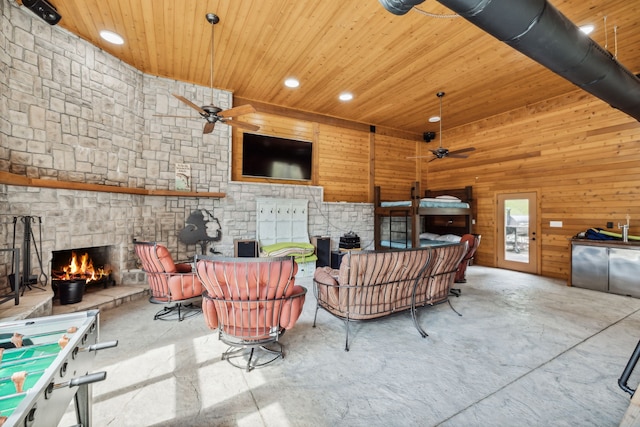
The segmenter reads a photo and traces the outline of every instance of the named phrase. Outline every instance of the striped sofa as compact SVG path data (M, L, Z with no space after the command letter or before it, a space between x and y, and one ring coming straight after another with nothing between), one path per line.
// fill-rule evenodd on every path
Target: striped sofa
M313 326L315 327L319 308L321 308L345 322L346 332L345 350L349 352L349 322L353 320L369 320L383 317L396 313L410 310L415 327L424 338L427 334L418 323L416 312L417 307L436 304L447 301L459 265L467 251L467 243L453 243L448 245L410 249L399 249L380 251L351 251L344 256L339 269L324 267L317 268L314 274L314 290L317 302Z

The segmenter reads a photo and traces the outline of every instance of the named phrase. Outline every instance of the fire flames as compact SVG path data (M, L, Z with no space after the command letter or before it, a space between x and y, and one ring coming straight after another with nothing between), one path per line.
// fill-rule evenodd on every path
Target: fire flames
M69 265L62 267L62 270L56 273L56 278L60 280L68 280L85 279L86 283L99 280L109 274L102 268L94 268L93 263L87 252L78 257L75 252L72 252L72 256Z

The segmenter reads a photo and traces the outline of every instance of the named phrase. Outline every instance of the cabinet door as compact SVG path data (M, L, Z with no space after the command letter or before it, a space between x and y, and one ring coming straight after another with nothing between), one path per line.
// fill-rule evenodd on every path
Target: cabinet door
M307 208L308 206L307 201L301 201L293 204L292 206L291 227L292 241L297 242L309 242L308 229L307 231L308 215Z
M640 276L640 250L616 248L609 248L609 292L617 294L635 297L640 297L640 283L638 279Z
M256 234L260 245L263 246L276 243L277 232L276 228L277 218L277 205L272 202L259 202L257 206L257 226Z
M285 202L279 202L277 206L277 212L276 233L279 242L292 242L291 224L292 218L292 208L291 203Z
M608 248L585 245L572 244L572 286L607 292L608 288L609 265L608 258Z

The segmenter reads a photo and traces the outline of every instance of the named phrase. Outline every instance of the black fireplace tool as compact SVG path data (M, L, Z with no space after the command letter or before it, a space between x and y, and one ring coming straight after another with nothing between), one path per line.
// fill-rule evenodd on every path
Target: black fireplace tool
M44 273L44 268L39 248L42 248L42 222L41 217L29 216L13 217L13 238L12 247L15 247L16 241L16 234L18 217L23 224L24 231L23 234L22 260L23 262L22 275L19 286L21 290L21 295L24 295L24 291L28 288L30 291L33 287L44 291L49 277ZM31 275L31 246L32 242L40 268L40 275ZM13 253L12 255L12 271L9 277L11 286L15 291L16 284L14 278L16 277L14 270ZM32 223L36 223L37 218L39 234L39 246L36 240L32 228ZM39 282L40 286L36 286Z

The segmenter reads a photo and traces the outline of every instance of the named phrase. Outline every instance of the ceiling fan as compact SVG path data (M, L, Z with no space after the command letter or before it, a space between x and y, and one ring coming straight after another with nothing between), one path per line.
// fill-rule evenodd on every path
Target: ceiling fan
M211 96L212 100L210 105L199 106L182 96L174 93L172 95L185 104L197 111L206 121L203 130L203 134L208 134L213 132L216 123L218 122L243 129L254 131L259 130L259 126L241 121L235 120L235 117L256 112L255 108L248 104L224 110L214 105L213 73L214 55L214 27L220 20L218 16L212 13L206 13L206 19L211 25L211 59L210 74ZM162 117L174 117L191 118L191 116L182 116L162 115Z
M452 151L442 146L442 98L444 97L445 93L441 91L435 95L439 98L440 106L440 114L438 119L439 123L439 132L440 142L438 148L429 150L434 156L428 161L431 161L448 157L455 158L466 158L469 156L465 154L476 150L474 147L470 147L462 149ZM430 157L432 156L417 156L413 157L408 158L421 158Z

